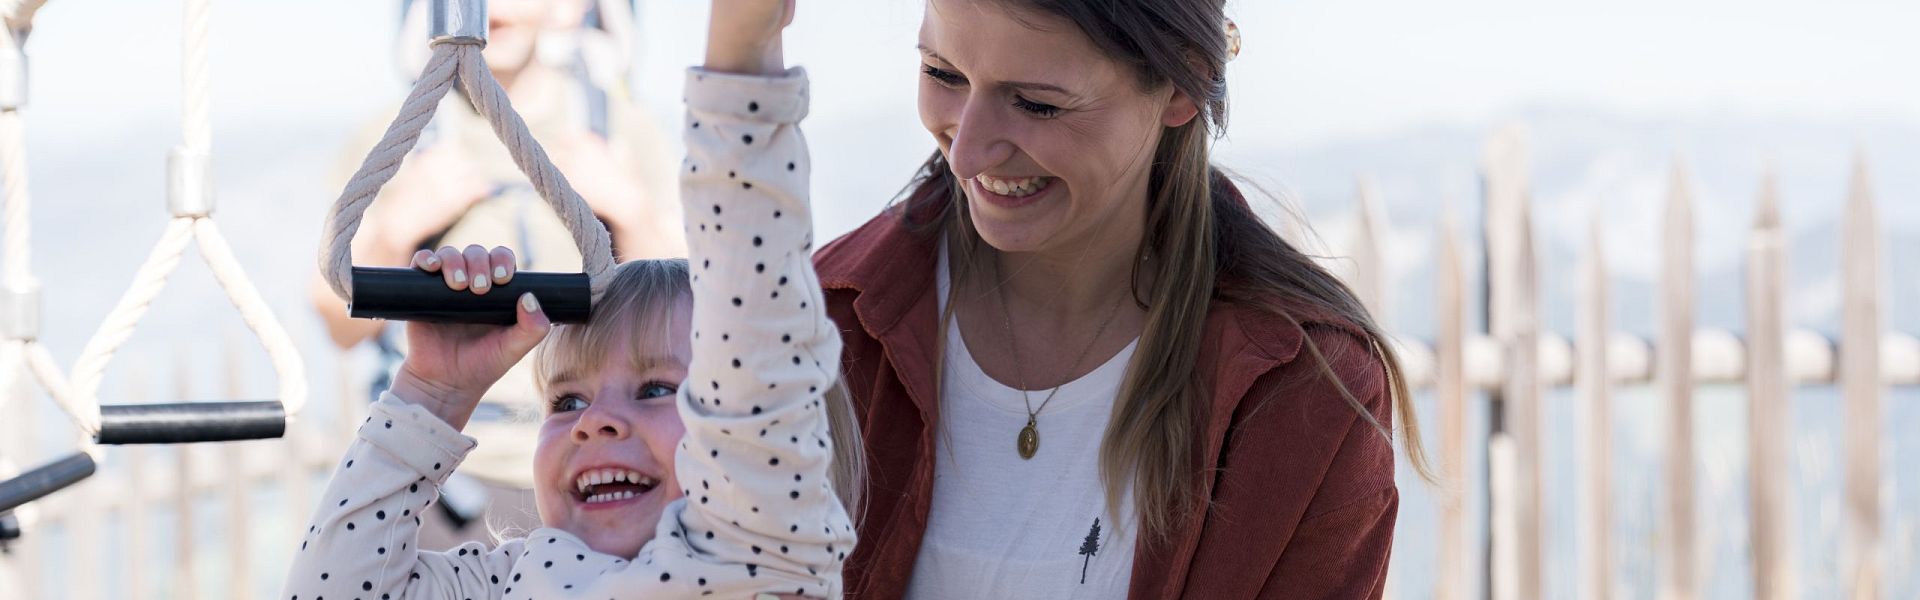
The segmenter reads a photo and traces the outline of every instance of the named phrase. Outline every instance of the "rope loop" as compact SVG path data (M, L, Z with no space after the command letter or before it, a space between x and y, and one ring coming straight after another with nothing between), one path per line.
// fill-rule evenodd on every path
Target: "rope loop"
M370 151L333 205L322 237L321 272L334 293L346 302L353 302L351 243L367 210L382 188L395 175L406 154L412 150L442 99L457 81L472 106L485 119L537 193L561 218L583 257L583 270L589 277L592 300L597 303L605 289L614 264L610 237L605 227L551 161L484 62L481 49L485 42L447 37L432 43L432 56L384 136Z

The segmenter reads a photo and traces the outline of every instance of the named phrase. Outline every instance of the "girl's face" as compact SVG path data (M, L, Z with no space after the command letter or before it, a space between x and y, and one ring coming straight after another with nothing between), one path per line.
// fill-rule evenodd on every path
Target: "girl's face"
M668 503L682 496L674 475L674 452L685 431L675 406L678 384L686 378L690 355L691 299L683 295L672 306L668 330L655 337L662 341L654 348L635 348L625 339L616 340L608 352L576 370L567 367L553 372L546 383L547 416L541 429L534 459L536 504L543 524L579 535L594 551L632 558L654 534L656 524Z
M997 2L929 0L920 33L922 81L919 90L919 114L962 184L972 222L986 242L1004 252L1031 252L1063 247L1084 248L1104 236L1134 241L1140 234L1151 159L1164 127L1182 125L1196 114L1195 106L1167 85L1146 91L1133 71L1108 57L1070 21Z

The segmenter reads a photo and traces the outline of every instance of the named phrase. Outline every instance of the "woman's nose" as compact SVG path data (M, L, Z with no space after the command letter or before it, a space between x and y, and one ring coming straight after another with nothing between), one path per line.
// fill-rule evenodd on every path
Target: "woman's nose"
M962 179L971 178L1007 161L1013 154L1014 146L1008 139L1006 125L994 103L971 93L948 132L949 140L947 158L956 176Z
M576 442L586 442L597 437L614 440L623 439L628 436L632 429L630 421L610 402L593 402L584 409L573 430L573 437Z

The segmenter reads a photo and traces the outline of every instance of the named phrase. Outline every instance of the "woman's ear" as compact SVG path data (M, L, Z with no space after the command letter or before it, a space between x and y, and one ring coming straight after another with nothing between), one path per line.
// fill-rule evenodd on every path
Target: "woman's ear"
M1163 126L1171 128L1183 126L1198 115L1198 107L1189 96L1174 88L1171 92L1171 97L1161 116Z

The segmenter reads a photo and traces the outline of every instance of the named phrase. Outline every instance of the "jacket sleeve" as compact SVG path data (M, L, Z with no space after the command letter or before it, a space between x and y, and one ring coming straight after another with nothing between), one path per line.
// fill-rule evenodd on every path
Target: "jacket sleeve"
M1350 330L1310 324L1306 327L1307 340L1317 349L1352 400L1320 368L1314 356L1303 347L1293 364L1310 375L1294 374L1291 384L1258 385L1264 393L1296 397L1299 407L1248 417L1255 424L1261 419L1295 419L1329 435L1305 456L1313 457L1301 472L1318 474L1317 481L1267 579L1260 597L1314 599L1379 598L1383 595L1398 505L1398 493L1394 478L1394 448L1388 433L1393 430L1393 404L1384 364L1368 339Z
M1387 488L1374 495L1303 521L1299 524L1280 561L1269 575L1260 595L1264 598L1318 598L1337 599L1364 598L1379 599L1383 595L1398 503L1397 489Z
M1385 428L1393 425L1384 367L1366 338L1349 329L1306 323L1304 340L1295 357L1260 375L1236 404L1220 454L1201 541L1183 589L1190 595L1302 599L1379 598L1384 584L1397 505L1392 444L1373 421ZM1321 364L1306 344L1319 351L1334 377Z

